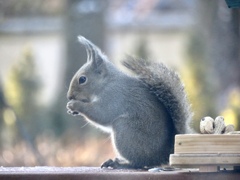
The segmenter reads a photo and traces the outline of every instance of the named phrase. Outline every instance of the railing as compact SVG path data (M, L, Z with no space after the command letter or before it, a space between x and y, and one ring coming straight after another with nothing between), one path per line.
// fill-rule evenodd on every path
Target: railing
M167 180L165 179L188 180L196 180L200 179L207 180L240 180L240 172L234 171L226 171L206 173L198 172L198 169L183 169L181 170L169 171L151 172L143 170L121 170L103 169L96 167L0 167L0 180L9 179L13 180L14 179L57 179L61 180L62 179L66 180L70 179L91 180L89 179L105 180L128 179L147 180L149 179L154 180L160 179Z

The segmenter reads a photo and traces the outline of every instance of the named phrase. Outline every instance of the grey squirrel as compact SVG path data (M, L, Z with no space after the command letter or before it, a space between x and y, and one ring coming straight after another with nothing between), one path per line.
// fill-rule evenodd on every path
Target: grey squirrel
M189 126L192 116L187 98L182 84L177 74L161 63L154 63L128 57L122 64L137 75L132 77L121 71L112 63L108 59L97 46L90 41L80 35L78 38L79 42L85 46L87 53L87 61L76 73L71 81L67 96L69 100L67 104L68 113L74 115L80 115L96 126L111 134L113 145L118 155L114 160L110 159L103 163L101 167L114 168L140 168L157 166L167 163L169 156L173 151L174 138L175 134L182 134L186 133L190 130Z

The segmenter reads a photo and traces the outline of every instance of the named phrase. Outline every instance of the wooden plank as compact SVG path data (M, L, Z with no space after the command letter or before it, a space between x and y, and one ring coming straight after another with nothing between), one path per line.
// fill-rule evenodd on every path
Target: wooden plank
M212 135L204 134L195 134L191 135L190 134L186 135L177 135L175 136L175 140L174 153L176 154L180 154L195 153L199 154L208 153L206 154L215 153L237 154L239 153L240 155L240 135L238 134L224 135L216 135L210 134Z
M3 180L29 180L36 179L40 180L41 179L46 180L44 179L51 180L63 180L68 179L75 180L90 180L94 179L101 180L115 180L117 179L122 180L129 179L144 180L148 179L155 180L163 180L167 179L176 180L201 180L205 179L218 180L224 180L228 179L235 180L240 180L240 172L231 172L225 173L227 172L207 173L200 173L194 169L190 169L173 171L149 172L145 170L129 170L125 169L123 170L101 169L98 167L0 167L0 179Z
M219 166L200 166L199 168L199 172L218 172L219 170Z
M171 154L170 157L170 165L176 167L191 167L210 166L240 166L240 154Z

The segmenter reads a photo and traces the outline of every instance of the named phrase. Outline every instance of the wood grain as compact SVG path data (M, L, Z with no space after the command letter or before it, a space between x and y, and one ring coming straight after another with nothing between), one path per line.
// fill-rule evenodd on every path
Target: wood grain
M240 154L171 154L170 157L170 164L171 166L182 167L191 167L210 166L240 166Z
M209 154L213 153L214 154L220 153L231 154L240 154L240 135L238 134L233 134L229 135L223 134L225 135L201 134L196 134L192 135L177 135L175 136L175 140L174 153L177 154L189 154L187 153L194 154Z

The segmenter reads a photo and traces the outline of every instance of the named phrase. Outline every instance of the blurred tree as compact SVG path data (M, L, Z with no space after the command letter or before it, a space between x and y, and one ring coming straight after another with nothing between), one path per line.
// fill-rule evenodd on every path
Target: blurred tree
M182 69L182 74L186 85L186 89L189 96L189 99L192 104L192 109L194 113L194 120L193 125L194 129L199 130L199 122L202 117L207 116L216 116L216 109L214 103L216 100L215 94L216 88L214 85L214 82L211 67L208 63L206 59L206 52L204 40L202 36L198 34L202 33L194 32L196 33L191 34L190 41L188 47L189 47L188 52L189 58L187 63L187 67Z
M23 123L24 121L24 126L30 134L34 137L38 134L41 126L41 121L39 117L40 110L41 108L38 100L40 95L41 81L38 77L35 70L35 66L32 54L30 49L26 49L23 55L22 59L19 60L18 63L13 66L9 73L8 79L6 80L5 91L7 102L12 106L18 117Z
M196 126L199 126L199 121L203 116L209 116L216 117L217 115L221 115L221 111L228 107L230 94L237 89L239 90L240 84L240 60L239 51L240 47L239 24L239 9L228 9L226 3L223 1L198 1L196 18L196 22L190 37L189 50L188 50L190 57L189 66L192 71L190 77L194 84L189 91L192 99L194 111L196 115L195 118L198 122L196 122Z
M20 141L21 141L21 137L26 142L31 150L35 156L38 165L44 165L44 161L36 148L34 144L34 140L38 135L42 125L41 116L39 115L43 112L39 109L43 109L40 105L38 100L40 99L41 82L37 75L35 70L35 66L33 56L30 49L26 49L23 54L23 57L12 68L9 73L6 83L5 88L6 100L9 105L7 105L5 101L5 107L3 110L4 128L5 126L4 133L1 137L4 138L4 143L8 145L10 141L11 146Z
M0 149L1 149L3 141L3 137L2 133L4 128L4 123L3 114L6 107L5 97L4 94L1 80L0 83L0 139L1 137L0 142Z
M150 58L149 55L149 53L147 47L148 47L147 44L146 40L143 38L142 38L138 41L140 42L135 43L137 44L136 53L136 54L139 58L146 59L146 60Z
M15 117L14 113L10 110L9 111L9 106L6 101L5 99L5 95L3 90L3 86L1 82L0 83L0 148L11 145L13 144L17 136L17 129L15 123Z
M1 79L0 82L0 128L3 121L3 110L6 106L4 92L3 94L3 89Z
M239 119L240 105L237 103L233 103L239 99L240 89L240 50L240 9L229 9L223 1L217 1L217 9L215 13L216 18L214 22L215 24L210 31L210 35L211 37L210 42L213 49L209 51L209 55L212 60L214 69L217 79L218 83L217 85L218 91L216 91L217 100L216 105L218 111L224 114L226 123L232 122L236 127L239 131L240 127ZM227 113L225 112L232 112L233 113ZM232 111L226 111L227 109Z
M0 3L0 16L2 16L6 18L13 17L24 17L32 16L30 17L38 16L42 16L42 17L46 16L50 16L59 15L62 13L64 6L66 0L33 0L35 1L29 0L20 0L22 1L16 0L1 0Z
M240 128L240 89L233 89L230 93L228 97L228 103L225 108L222 112L222 114L225 118L226 123L229 124L234 124L236 128L236 130L239 130Z
M61 90L58 96L57 101L55 102L51 111L52 113L53 121L52 128L56 130L57 135L61 135L63 133L67 130L74 132L80 136L80 138L84 138L85 136L89 136L93 132L97 132L92 128L85 127L78 131L81 127L85 126L86 122L82 120L81 116L73 117L67 114L66 106L67 100L66 96L69 84L75 72L85 63L87 58L85 49L78 43L77 36L82 35L96 43L99 47L104 49L104 35L105 29L104 16L106 5L107 5L105 0L100 1L96 0L70 0L66 2L64 22L64 35L66 43L66 58L65 73L64 71L65 77L62 82L62 86L67 88Z

